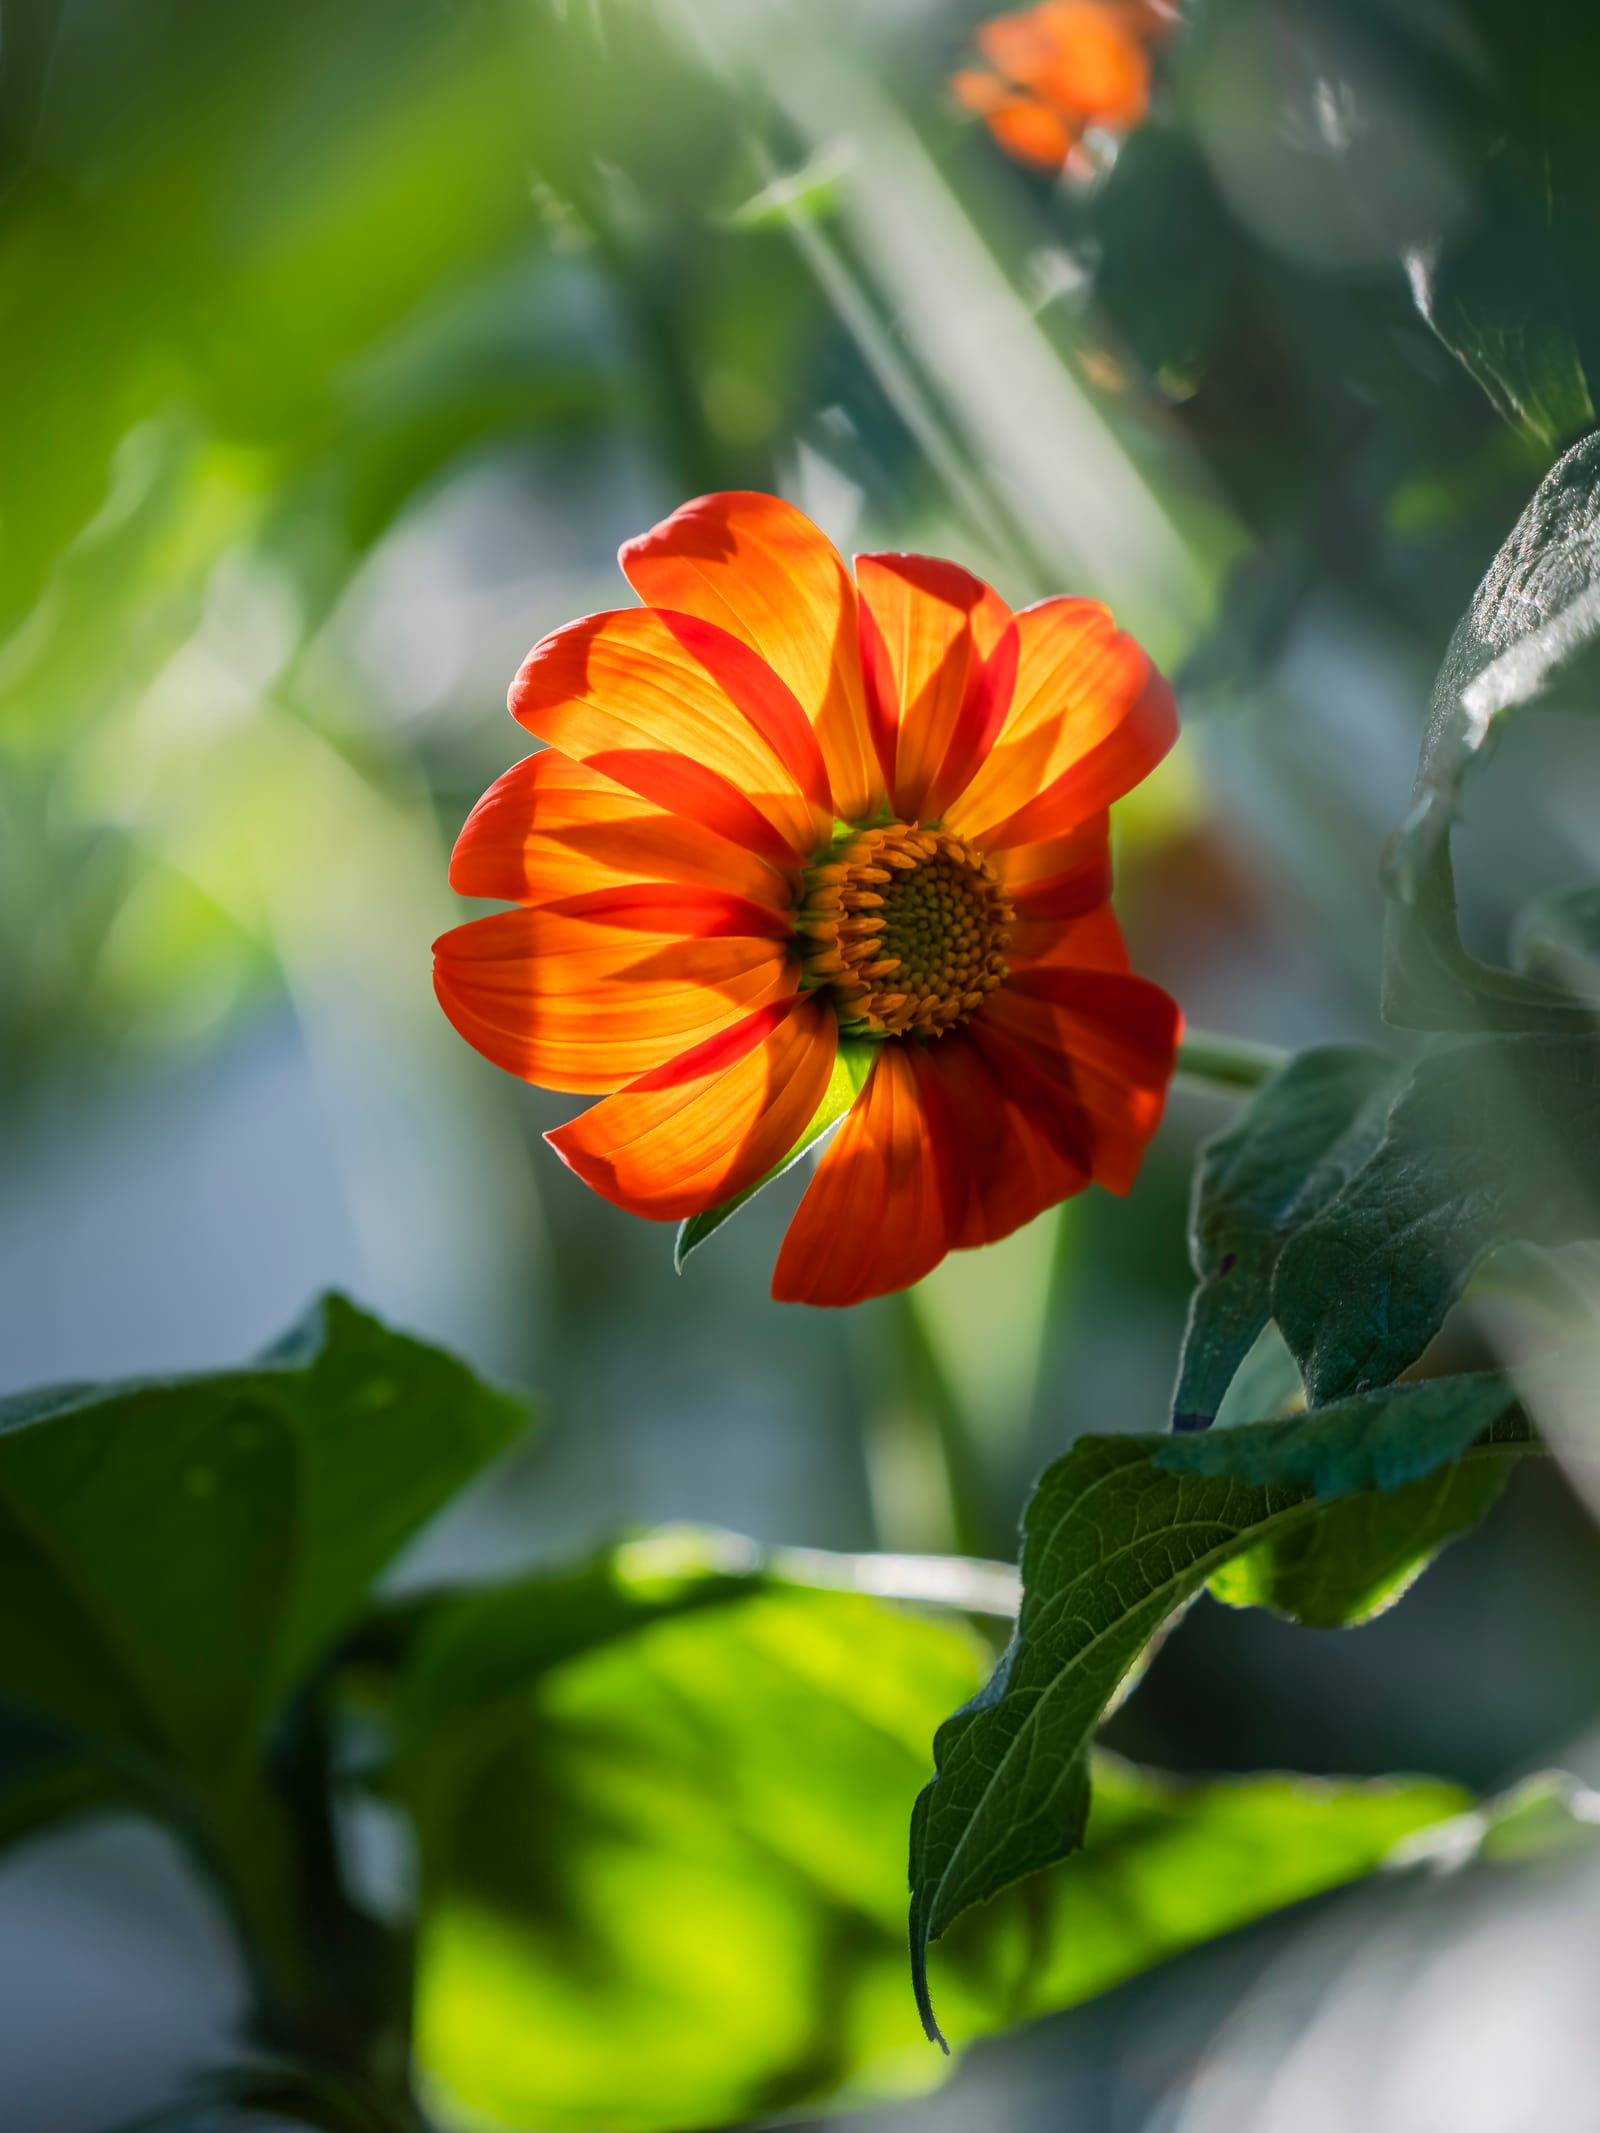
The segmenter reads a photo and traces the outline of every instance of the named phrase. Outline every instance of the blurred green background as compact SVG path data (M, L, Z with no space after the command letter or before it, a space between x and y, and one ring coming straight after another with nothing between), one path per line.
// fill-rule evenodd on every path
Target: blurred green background
M444 860L467 807L522 746L501 705L519 657L551 625L625 599L615 547L693 493L731 485L781 489L841 543L955 555L1017 602L1064 589L1104 596L1178 679L1184 742L1119 821L1120 900L1138 966L1176 992L1193 1022L1285 1045L1375 1032L1383 838L1404 813L1428 686L1457 613L1555 450L1594 422L1585 379L1600 361L1600 171L1586 102L1600 31L1554 0L1220 0L1190 9L1162 60L1154 109L1094 187L1013 168L944 91L984 9L952 0L792 0L0 0L0 1386L235 1360L331 1283L541 1396L542 1437L428 1543L414 1575L563 1560L622 1527L686 1519L793 1544L1010 1554L1028 1479L1080 1431L1160 1427L1183 1317L1187 1167L1221 1100L1181 1089L1133 1198L1076 1202L990 1253L949 1262L915 1294L839 1318L773 1306L766 1281L795 1191L775 1188L677 1278L669 1235L593 1200L538 1140L572 1106L498 1076L443 1024L429 990L430 939L459 915ZM1431 1770L1481 1787L1586 1750L1600 1575L1585 1518L1552 1474L1524 1475L1500 1516L1359 1639L1201 1608L1111 1730L1115 1746L1175 1769ZM0 1965L27 1980L0 2022L29 2133L91 2133L190 2056L228 1991L169 1862L98 1843L16 1865ZM1143 2127L1183 2086L1205 2038L1276 1944L1259 1937L979 2055L926 2125ZM1458 852L1467 935L1494 946L1511 910L1600 862L1600 740L1591 724L1517 728ZM68 1987L107 2037L100 2064L62 2064L59 2004Z

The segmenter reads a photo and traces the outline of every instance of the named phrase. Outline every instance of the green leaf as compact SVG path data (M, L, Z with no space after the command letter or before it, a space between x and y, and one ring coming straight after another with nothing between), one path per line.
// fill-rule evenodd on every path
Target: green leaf
M820 1106L794 1145L782 1159L752 1185L704 1213L681 1222L675 1244L675 1268L681 1273L690 1255L746 1203L795 1164L841 1121L863 1090L879 1049L872 1040L841 1037L832 1074Z
M583 1571L447 1601L410 1648L395 1707L394 1784L415 1818L421 1858L416 2045L426 2107L442 2128L546 2128L548 2133L669 2133L783 2114L817 2098L905 2096L942 2078L905 1989L903 1831L938 1715L978 1687L985 1653L968 1631L860 1594L790 1584L752 1551L726 1543L697 1567L691 1550L664 1566L654 1545L626 1547ZM1279 1777L1190 1786L1104 1759L1084 1857L966 1920L941 1953L941 1988L957 2035L967 2040L1104 1989L1170 1953L1377 1867L1397 1844L1471 1806L1446 1784L1326 1785Z
M836 144L828 145L796 169L774 175L766 184L719 218L726 228L744 231L764 231L823 221L838 211L843 196L849 163Z
M211 1784L225 1781L259 1742L281 1698L358 1611L370 1585L417 1528L522 1426L523 1410L446 1354L392 1332L334 1295L254 1367L214 1375L34 1393L0 1404L0 1696L107 1753Z
M1569 1028L1583 1024L1590 1010L1546 982L1481 963L1461 944L1448 840L1468 772L1485 757L1507 714L1533 704L1592 709L1600 689L1600 437L1597 433L1569 450L1546 477L1492 565L1454 634L1433 691L1410 814L1387 854L1386 884L1391 900L1386 926L1383 1013L1391 1023L1426 1029Z
M1520 973L1586 1002L1592 1010L1600 1006L1600 884L1588 883L1545 897L1523 910L1513 927L1511 943L1514 966Z
M392 2092L376 2093L365 2083L285 2064L227 2068L201 2077L183 2100L121 2124L115 2133L260 2133L282 2133L289 2127L309 2133L393 2133L396 2126L417 2124L414 2110Z
M1462 1838L1475 1838L1477 1854L1490 1860L1512 1862L1576 1848L1591 1848L1600 1842L1600 1796L1568 1772L1553 1770L1536 1773L1491 1802L1471 1818L1479 1827L1461 1831ZM1444 1850L1447 1831L1437 1831L1435 1849Z
M1485 1371L1434 1379L1349 1398L1305 1414L1213 1434L1161 1440L1156 1462L1164 1472L1245 1483L1251 1487L1304 1486L1325 1504L1364 1491L1403 1491L1409 1484L1429 1476L1503 1421L1515 1404L1515 1395L1501 1372Z
M0 1706L0 1849L116 1802L117 1790L110 1773L89 1759L56 1730Z
M1210 1426L1237 1371L1270 1319L1272 1274L1285 1238L1339 1188L1381 1129L1382 1108L1396 1071L1383 1056L1361 1047L1329 1046L1302 1053L1274 1074L1230 1125L1202 1148L1196 1171L1190 1221L1190 1255L1199 1284L1192 1297L1174 1402L1173 1428L1194 1431Z
M1273 1312L1298 1361L1313 1405L1365 1387L1386 1384L1419 1357L1477 1266L1497 1246L1519 1240L1550 1245L1600 1235L1600 1047L1592 1038L1528 1035L1466 1042L1422 1060L1390 1111L1382 1139L1360 1170L1282 1250L1273 1284Z
M1122 1680L1163 1625L1233 1560L1270 1547L1287 1567L1257 1569L1258 1584L1280 1605L1304 1597L1320 1622L1337 1594L1352 1597L1359 1612L1374 1589L1447 1533L1457 1485L1448 1475L1393 1526L1378 1516L1363 1530L1350 1522L1355 1476L1403 1471L1418 1388L1397 1388L1326 1411L1315 1422L1329 1446L1311 1451L1305 1421L1264 1422L1203 1437L1086 1437L1042 1476L1024 1518L1023 1604L1012 1643L985 1689L939 1729L935 1742L937 1774L919 1798L911 1827L913 1979L929 2036L938 2036L926 1971L926 1950L964 1911L1065 1858L1083 1842L1088 1805L1087 1752L1095 1729ZM1446 1460L1493 1402L1473 1379L1453 1423L1429 1406L1427 1438L1435 1455ZM1526 1433L1513 1417L1500 1425L1507 1439L1462 1452L1462 1462L1503 1472L1525 1447ZM1330 1519L1335 1539L1308 1570L1282 1555L1291 1539ZM1331 1515L1306 1477L1311 1472L1340 1491ZM1511 1398L1502 1385L1494 1396L1503 1410Z
M1568 311L1550 236L1547 168L1529 168L1529 157L1503 146L1490 164L1479 221L1464 244L1407 254L1406 265L1417 309L1473 377L1501 416L1549 451L1594 423L1595 412Z
M1069 1863L1006 1892L958 1921L936 1952L940 2002L953 2035L972 2034L966 1995L1010 1978L1015 2022L1083 2001L1179 1952L1391 1863L1398 1847L1425 1846L1431 1834L1459 1827L1474 1805L1457 1787L1432 1779L1326 1780L1279 1774L1185 1782L1097 1751L1092 1759L1093 1790L1083 1848Z
M1213 1596L1233 1607L1260 1607L1309 1628L1347 1627L1366 1622L1401 1598L1446 1543L1475 1527L1495 1504L1507 1476L1503 1463L1457 1463L1391 1494L1366 1494L1333 1504L1313 1520L1293 1526L1225 1565L1208 1583Z

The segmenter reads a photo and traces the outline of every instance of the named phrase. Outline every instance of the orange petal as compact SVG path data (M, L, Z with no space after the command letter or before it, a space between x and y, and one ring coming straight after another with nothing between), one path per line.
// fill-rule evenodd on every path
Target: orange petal
M692 820L667 811L551 748L518 762L489 788L467 819L452 854L449 881L459 894L523 903L546 903L626 881L669 881L714 888L757 902L786 908L792 892L785 876L747 849L714 834Z
M816 1112L828 1085L837 1046L838 1019L812 994L763 1006L744 1020L627 1086L546 1138L565 1162L597 1192L629 1211L651 1219L676 1220L707 1210L752 1185L786 1156Z
M797 702L817 733L835 814L848 821L867 820L881 809L885 789L866 727L857 642L855 587L833 545L802 512L781 499L754 492L724 492L692 501L621 550L621 566L638 593L655 607L712 623L754 650Z
M1084 122L1122 133L1142 121L1149 106L1150 61L1139 20L1130 9L1101 0L1069 0L1054 11L1050 51L1030 82L1036 92L1065 113L1075 114Z
M1004 848L993 853L992 864L1019 916L1034 918L1078 916L1110 899L1112 879L1108 812L1100 811L1061 836L1031 844Z
M834 818L830 785L818 737L792 689L753 648L736 636L705 618L657 606L654 612L774 749L816 815L831 824Z
M1014 972L968 1027L990 1055L999 1047L1014 1044L1037 1075L1076 1102L1089 1124L1091 1169L1096 1180L1116 1193L1129 1191L1146 1145L1160 1120L1183 1021L1176 1004L1154 984L1124 972L1045 965Z
M1049 105L1030 95L1012 94L993 106L986 115L986 122L995 141L1009 156L1039 168L1058 171L1070 158L1078 141L1077 130Z
M733 897L657 884L654 902L641 890L630 903L619 902L625 891L601 891L599 902L574 898L572 909L522 909L493 915L453 929L435 942L435 989L446 1014L465 1039L507 1071L547 1088L585 1093L615 1090L799 987L784 941L759 936L751 927L774 916Z
M954 564L918 555L863 555L855 560L862 610L863 669L871 729L887 774L896 813L912 821L937 820L983 761L1006 716L1016 671L1017 641L1006 604L982 581Z
M1059 24L1050 18L1059 16L1061 9L1044 6L995 16L977 28L974 39L980 53L1001 74L1015 84L1032 87L1039 73L1049 65L1055 49Z
M943 1108L936 1100L926 1103L909 1045L884 1041L864 1090L826 1150L788 1230L776 1266L771 1293L779 1300L841 1307L900 1289L923 1277L946 1253L960 1208L962 1177Z
M917 1054L918 1078L937 1078L964 1173L961 1213L951 1242L962 1249L998 1240L1089 1183L1087 1122L1065 1094L1046 1083L1039 1099L1039 1076L1005 1071L1006 1060L989 1058L967 1031L958 1031ZM1024 1080L1051 1126L1047 1132L1024 1101L1018 1083Z
M986 115L1008 101L1008 92L994 75L977 69L959 71L950 77L949 86L952 96L964 108L979 115Z
M1012 975L1040 966L1058 966L1126 972L1129 962L1121 930L1109 904L1103 903L1087 910L1035 916L1024 906L1013 921L1006 957Z
M983 766L947 813L948 825L989 851L1063 836L1130 790L1161 760L1177 736L1177 713L1170 689L1135 639L1117 629L1100 603L1071 598L1047 600L1018 614L1019 670L1008 717Z
M508 701L514 716L540 738L616 782L785 868L796 867L831 835L832 814L806 798L771 739L680 641L662 617L645 608L595 615L560 629L532 649L512 685Z

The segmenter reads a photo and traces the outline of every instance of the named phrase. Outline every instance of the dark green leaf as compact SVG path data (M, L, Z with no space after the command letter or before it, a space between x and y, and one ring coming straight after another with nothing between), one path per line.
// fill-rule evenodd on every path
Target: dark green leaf
M1379 1517L1368 1535L1352 1529L1348 1513L1363 1497L1341 1493L1330 1515L1304 1476L1310 1470L1345 1491L1353 1474L1402 1471L1414 1388L1403 1388L1348 1403L1317 1418L1330 1448L1308 1453L1304 1422L1264 1422L1206 1437L1086 1437L1043 1475L1025 1515L1023 1564L1024 1597L1016 1634L992 1680L935 1736L936 1777L919 1798L911 1829L913 1974L929 2035L937 2035L925 1971L926 1949L963 1911L1064 1858L1083 1842L1088 1796L1086 1755L1094 1730L1118 1686L1162 1625L1234 1559L1265 1548L1283 1549L1292 1536L1332 1516L1344 1561L1336 1574L1327 1557L1261 1580L1278 1605L1302 1596L1320 1612L1342 1591L1362 1604L1385 1575L1385 1560L1363 1554L1368 1537L1387 1552L1390 1578L1417 1552L1403 1518L1398 1532ZM1433 1413L1432 1444L1443 1459L1482 1418L1475 1379L1453 1427ZM1466 1451L1463 1460L1503 1470L1524 1446L1521 1436ZM1409 1507L1423 1516L1421 1546L1436 1543L1448 1506L1442 1494Z
M878 1048L872 1040L840 1038L833 1074L817 1111L788 1153L755 1183L706 1212L681 1222L675 1244L675 1266L680 1273L690 1255L754 1196L799 1161L828 1132L840 1122L863 1090Z
M1204 1146L1197 1166L1190 1221L1190 1255L1199 1284L1192 1298L1174 1403L1173 1427L1189 1431L1210 1426L1237 1371L1271 1317L1271 1279L1284 1239L1296 1225L1310 1218L1358 1164L1381 1128L1382 1105L1395 1071L1381 1055L1359 1047L1329 1046L1301 1054L1275 1073L1227 1128Z
M1542 899L1521 912L1512 932L1513 963L1520 973L1586 1002L1592 1010L1600 1005L1600 885L1589 883Z
M1600 1234L1600 1048L1592 1038L1528 1035L1464 1043L1421 1061L1390 1113L1381 1142L1360 1170L1282 1250L1273 1285L1273 1312L1300 1366L1313 1405L1392 1380L1422 1353L1475 1268L1496 1246L1520 1240L1550 1245Z
M1464 242L1409 254L1406 262L1417 310L1482 388L1498 413L1549 451L1594 424L1595 413L1552 248L1547 201L1548 173L1529 166L1529 158L1502 147L1490 165L1478 224Z
M0 1404L0 1696L115 1754L132 1754L207 1782L223 1778L257 1741L285 1691L358 1610L370 1584L419 1526L518 1430L524 1412L443 1353L391 1332L335 1295L254 1367L226 1374L33 1394Z
M390 2092L376 2093L368 2084L287 2065L230 2067L201 2078L184 2100L119 2126L115 2133L303 2133L394 2133L397 2127L422 2127L409 2100Z
M396 1780L420 1830L422 1877L417 2043L427 2105L443 2128L548 2128L550 2133L668 2133L783 2113L819 2096L905 2095L941 2078L904 1987L904 1887L899 1832L925 1771L928 1731L980 1682L984 1651L965 1630L860 1595L785 1584L773 1571L663 1566L655 1548L631 1546L583 1572L455 1601L413 1648L396 1706ZM1448 1785L1322 1785L1281 1777L1189 1786L1106 1761L1083 1858L965 1921L941 1954L941 1990L957 2034L969 2039L1099 1991L1166 1955L1377 1866L1397 1843L1470 1805Z
M1486 753L1507 712L1538 703L1589 708L1600 694L1600 434L1573 447L1551 470L1491 566L1452 639L1432 695L1411 812L1389 848L1386 879L1391 899L1385 942L1384 1014L1393 1024L1432 1029L1567 1028L1586 1019L1589 1010L1546 983L1478 962L1461 945L1448 841L1466 775Z
M1503 1374L1486 1370L1355 1395L1309 1413L1203 1436L1183 1436L1162 1441L1156 1462L1163 1471L1262 1487L1286 1484L1305 1486L1324 1504L1364 1491L1395 1491L1432 1474L1501 1422L1514 1405L1514 1395Z
M105 1806L116 1799L116 1788L109 1772L94 1763L56 1729L35 1722L22 1713L0 1708L0 1849Z

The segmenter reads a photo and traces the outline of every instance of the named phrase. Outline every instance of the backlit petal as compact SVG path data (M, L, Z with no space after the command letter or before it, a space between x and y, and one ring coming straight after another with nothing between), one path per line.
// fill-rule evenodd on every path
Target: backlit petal
M1049 964L1015 972L968 1026L981 1046L993 1035L1003 1046L1016 1046L1034 1072L1074 1101L1089 1124L1091 1168L1096 1181L1121 1194L1130 1189L1145 1147L1160 1120L1183 1022L1175 1002L1149 981L1119 971L1067 968Z
M985 762L947 813L948 825L989 851L1061 837L1129 791L1161 760L1177 736L1177 716L1171 690L1136 641L1116 628L1100 604L1075 598L1045 601L1016 615L1021 652L1010 712Z
M884 1042L864 1091L830 1143L790 1225L775 1270L772 1293L778 1300L840 1307L900 1289L923 1277L945 1255L960 1206L961 1178L942 1105L927 1102L907 1044Z
M630 609L590 617L552 633L529 653L509 693L512 714L539 738L639 794L784 868L798 867L831 833L832 814L806 797L761 724L733 699L660 616L649 609Z
M460 894L521 903L545 903L624 882L669 881L714 888L761 903L786 908L793 891L785 875L747 849L661 807L551 748L518 762L491 786L474 808L457 841L450 864L450 885Z
M1109 903L1112 885L1108 814L1101 812L1061 837L1039 843L1005 848L993 854L992 863L1015 912L1007 958L1013 968L1048 955L1070 925Z
M960 1209L951 1242L960 1249L998 1241L1048 1208L1079 1191L1089 1182L1087 1121L1069 1098L1026 1068L1020 1075L999 1046L991 1058L970 1032L960 1030L916 1055L920 1079L936 1078L942 1092L963 1179Z
M603 1196L631 1212L653 1219L674 1220L705 1211L753 1184L785 1157L815 1114L827 1087L837 1047L837 1017L813 995L803 995L762 1008L724 1032L653 1071L545 1137L573 1170Z
M899 817L913 821L936 820L965 786L986 756L1007 714L1016 673L1018 643L1005 602L979 579L955 564L920 556L884 554L857 557L856 570L862 606L862 648L869 721Z
M497 1065L542 1087L584 1093L614 1090L798 988L798 974L783 942L751 929L771 924L772 914L736 898L658 885L654 897L619 906L620 891L607 891L589 909L523 909L492 915L452 930L435 942L435 985L442 1007L459 1032Z
M751 492L726 492L694 500L621 550L621 564L632 585L650 605L708 621L755 650L794 698L815 729L831 790L833 811L846 821L866 820L880 810L885 790L866 727L858 651L855 588L835 548L804 514L782 499Z

